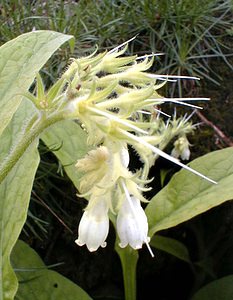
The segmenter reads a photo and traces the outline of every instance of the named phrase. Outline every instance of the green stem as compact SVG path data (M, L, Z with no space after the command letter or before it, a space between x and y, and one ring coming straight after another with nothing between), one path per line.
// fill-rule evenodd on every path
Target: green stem
M136 300L136 269L137 265L138 257L139 256L137 251L133 249L128 246L127 247L122 249L118 245L116 242L115 249L118 254L120 258L122 267L124 284L125 294L125 300Z
M27 149L38 136L47 128L51 125L68 117L63 113L65 112L60 112L58 113L57 113L47 117L47 119L43 114L42 116L27 133L23 137L17 144L14 148L6 158L0 167L0 185L2 182L15 165Z

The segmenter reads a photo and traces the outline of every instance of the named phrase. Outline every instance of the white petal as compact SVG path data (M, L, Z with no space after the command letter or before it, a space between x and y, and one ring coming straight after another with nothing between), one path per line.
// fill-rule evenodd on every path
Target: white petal
M171 156L175 158L178 158L179 157L179 153L175 147L174 147L171 152Z
M127 148L126 147L122 147L121 151L120 152L121 161L123 166L126 168L128 167L130 158L129 157L129 153Z

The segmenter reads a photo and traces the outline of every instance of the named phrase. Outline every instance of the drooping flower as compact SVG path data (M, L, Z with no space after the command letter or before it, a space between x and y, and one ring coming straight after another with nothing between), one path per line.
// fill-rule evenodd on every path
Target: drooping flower
M76 167L80 172L84 173L80 182L80 191L89 197L88 204L82 217L79 226L77 244L81 246L86 244L87 248L91 251L97 250L100 246L103 247L107 244L105 243L109 228L109 220L108 213L109 209L114 210L112 206L117 206L117 203L113 205L112 193L118 187L117 181L121 176L128 177L132 176L127 168L129 163L129 156L128 151L124 144L111 141L107 143L109 147L101 146L94 150L89 151L85 157L77 162Z
M82 217L79 226L78 234L78 238L75 242L80 246L86 245L89 251L96 251L100 246L105 248L106 244L105 240L108 234L109 228L108 208L107 203L104 199L99 199L92 205L91 203L90 208L87 208Z
M125 198L122 204L119 212L117 216L117 232L120 239L120 244L119 242L120 247L124 248L129 244L133 249L137 249L142 248L143 243L149 243L148 230L148 225L147 218L139 200L133 196L129 197L131 198L125 197Z
M142 248L143 244L145 243L152 257L155 256L154 255L149 245L150 238L148 235L148 223L146 215L141 205L141 201L146 201L139 191L142 188L133 181L128 179L127 180L121 179L119 183L122 192L121 203L117 216L116 225L117 233L119 237L120 241L119 246L123 248L129 245L134 249L138 249Z

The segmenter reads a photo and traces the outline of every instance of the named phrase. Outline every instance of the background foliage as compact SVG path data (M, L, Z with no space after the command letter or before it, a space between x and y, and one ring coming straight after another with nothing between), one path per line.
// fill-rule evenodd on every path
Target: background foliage
M19 35L32 30L48 29L73 35L77 38L72 55L77 56L89 54L97 44L102 49L113 47L137 34L137 39L130 44L129 52L141 55L152 51L165 53L155 63L154 72L197 75L204 79L199 83L169 84L164 93L168 95L199 96L211 97L212 101L205 110L208 118L229 136L233 135L231 123L233 95L231 80L232 72L232 30L233 26L232 11L232 1L202 0L135 1L130 0L114 1L2 1L0 5L0 43L2 44ZM61 128L55 126L52 130L54 135L44 134L39 148L42 158L34 184L27 221L20 236L40 254L45 264L49 265L64 262L55 268L59 272L81 286L95 299L122 299L123 295L122 288L123 284L119 259L113 250L115 237L113 229L108 239L108 247L93 254L88 253L85 248L78 248L73 242L77 234L77 228L85 203L81 198L78 202L75 189L67 178L62 166L58 163L56 157L66 160L65 167L67 174L74 171L69 168L70 161L77 160L82 150L75 156L59 157L59 149L64 146L61 136L76 129L73 123ZM156 257L153 261L144 248L140 253L138 271L138 299L145 297L145 290L156 295L157 299L171 299L176 296L180 299L188 299L202 286L214 280L233 273L232 251L233 247L232 231L233 223L233 206L229 202L178 226L164 231L159 234L182 243L181 249L170 255L167 246L163 249L157 245L155 252ZM192 151L192 159L213 150L226 147L226 143L209 126L202 126L190 140L193 144ZM48 87L62 73L71 54L70 47L66 45L59 49L42 70L42 76ZM164 179L166 184L177 169L160 159L151 171L151 176L156 177L153 183L153 192L147 196L152 196L161 189L160 178L162 169L170 172ZM71 144L66 147L72 146L73 138L69 133ZM170 248L174 249L174 242L170 241ZM136 158L134 168L138 167ZM186 257L179 261L177 258ZM196 116L195 121L200 122Z

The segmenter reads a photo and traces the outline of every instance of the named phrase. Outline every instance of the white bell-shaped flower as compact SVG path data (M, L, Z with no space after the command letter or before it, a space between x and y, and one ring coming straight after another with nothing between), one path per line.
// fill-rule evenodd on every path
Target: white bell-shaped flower
M108 234L109 228L108 208L107 204L105 200L100 200L89 207L84 213L81 219L79 226L78 234L79 234L78 238L75 242L80 246L86 245L89 251L96 251L100 246L105 248L106 244L105 240Z
M123 248L129 244L132 248L137 249L141 248L144 243L148 244L149 240L148 233L148 225L147 218L143 209L140 204L140 200L132 196L126 197L123 202L117 217L117 230L120 240L119 246Z

